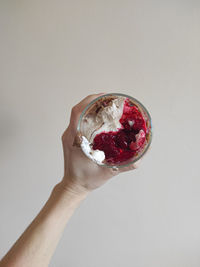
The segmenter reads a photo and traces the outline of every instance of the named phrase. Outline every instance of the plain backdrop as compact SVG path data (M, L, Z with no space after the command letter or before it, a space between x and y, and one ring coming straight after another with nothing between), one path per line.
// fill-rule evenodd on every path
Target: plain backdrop
M68 124L71 108L84 97L89 94L101 92L118 92L132 95L143 103L151 113L154 129L153 141L151 150L144 158L140 169L120 175L101 188L95 191L82 203L70 221L53 257L50 267L172 267L200 267L200 202L199 141L200 55L200 2L196 0L171 0L167 1L155 0L55 0L0 0L0 7L0 210L0 256L3 256L40 210L49 196L54 185L63 177L63 160L61 136Z

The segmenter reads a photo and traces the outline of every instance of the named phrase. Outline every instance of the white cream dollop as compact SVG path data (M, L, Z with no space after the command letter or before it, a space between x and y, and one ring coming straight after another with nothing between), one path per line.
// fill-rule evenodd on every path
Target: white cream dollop
M101 164L105 158L105 153L103 151L97 150L93 150L91 147L89 142L85 136L82 136L82 138L81 147L83 151L88 157L94 161L99 164Z

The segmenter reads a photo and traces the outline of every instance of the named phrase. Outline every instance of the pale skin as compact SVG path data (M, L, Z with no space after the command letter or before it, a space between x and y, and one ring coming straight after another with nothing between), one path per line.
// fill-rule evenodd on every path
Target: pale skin
M77 133L76 129L79 117L86 105L101 94L96 94L88 96L72 108L70 122L67 128L62 135L62 139L64 159L64 174L62 179L53 189L47 202L36 217L16 242L3 258L0 263L0 267L44 267L48 266L52 256L61 237L67 223L75 210L91 191L101 186L113 177L123 172L132 170L138 167L136 163L119 169L117 171L110 168L99 166L85 156L79 147L73 146L74 139Z

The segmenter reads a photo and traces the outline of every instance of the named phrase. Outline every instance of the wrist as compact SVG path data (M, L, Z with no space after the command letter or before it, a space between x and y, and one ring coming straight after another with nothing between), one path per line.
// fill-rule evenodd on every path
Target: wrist
M89 190L83 186L72 179L71 179L68 177L63 177L62 181L56 185L57 190L61 191L63 194L70 195L76 197L84 198L85 197L90 193L90 190Z

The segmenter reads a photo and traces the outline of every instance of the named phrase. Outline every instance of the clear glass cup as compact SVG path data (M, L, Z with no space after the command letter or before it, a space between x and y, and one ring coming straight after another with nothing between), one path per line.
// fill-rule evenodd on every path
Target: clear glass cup
M97 101L109 99L111 97L124 97L129 99L133 104L137 106L139 110L142 114L146 122L146 124L148 131L146 135L146 139L147 141L145 145L142 150L138 153L136 153L133 157L126 161L120 163L120 164L109 163L104 163L100 164L96 163L96 164L110 168L116 169L127 166L136 162L137 161L146 153L150 146L152 139L152 124L151 117L149 113L142 103L140 102L136 99L131 96L125 94L117 93L109 93L98 97L92 101L86 106L81 115L78 122L77 131L81 133L82 127L84 121L85 115L86 117L88 113L93 107ZM82 150L85 155L87 156L84 152L83 150Z

